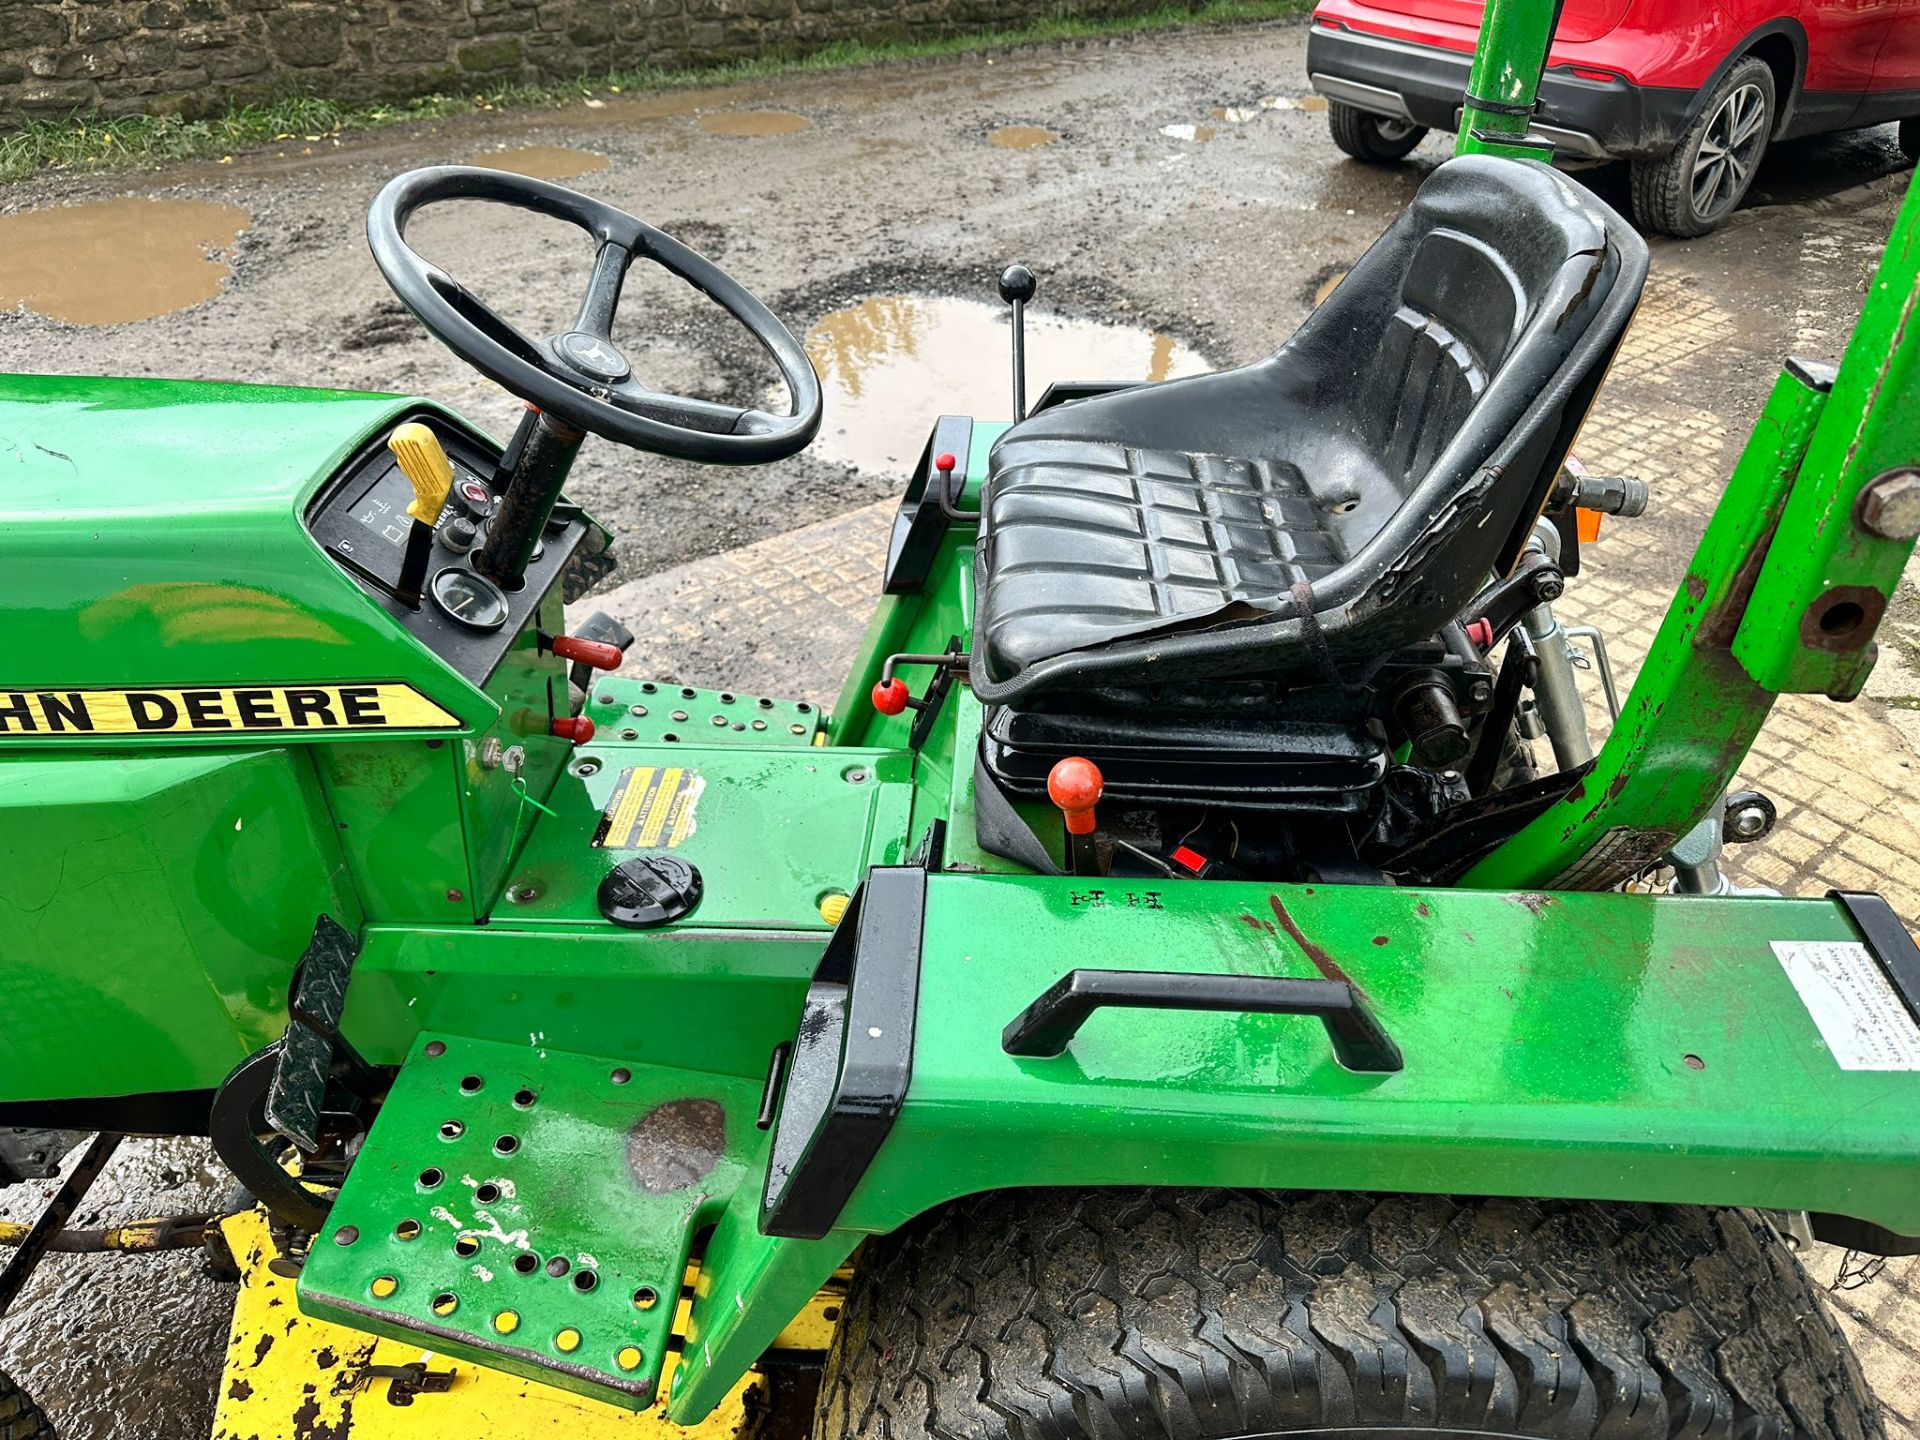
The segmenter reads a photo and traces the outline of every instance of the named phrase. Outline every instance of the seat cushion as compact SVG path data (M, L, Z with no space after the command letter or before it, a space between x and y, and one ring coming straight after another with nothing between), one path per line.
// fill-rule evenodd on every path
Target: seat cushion
M1297 467L1283 460L1259 460L1060 438L1010 438L994 454L987 530L994 597L985 638L997 669L1015 670L1046 656L1170 628L1201 628L1290 606L1290 588L1329 572L1344 560L1324 505L1314 497Z

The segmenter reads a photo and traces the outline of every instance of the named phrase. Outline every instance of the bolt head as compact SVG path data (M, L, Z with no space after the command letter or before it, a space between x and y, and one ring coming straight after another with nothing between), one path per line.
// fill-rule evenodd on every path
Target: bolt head
M1758 807L1749 807L1733 813L1729 818L1731 828L1735 834L1745 838L1756 837L1766 829L1767 817Z
M1859 511L1860 525L1870 533L1886 539L1909 540L1920 537L1920 467L1890 470L1871 481L1862 493Z

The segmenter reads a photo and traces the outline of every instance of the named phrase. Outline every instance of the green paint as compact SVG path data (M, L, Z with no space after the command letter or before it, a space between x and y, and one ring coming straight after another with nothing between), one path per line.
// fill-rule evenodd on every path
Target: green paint
M1455 154L1493 154L1511 158L1539 160L1549 158L1549 150L1516 142L1527 136L1541 76L1550 49L1560 5L1539 0L1512 1L1486 4L1465 99L1479 98L1506 107L1516 107L1523 113L1509 114L1465 103L1455 142Z
M1912 323L1920 301L1920 184L1910 186L1833 385L1831 400L1807 444L1805 458L1781 519L1781 542L1769 548L1732 651L1757 682L1773 692L1857 696L1874 661L1872 643L1879 615L1913 552L1914 540L1881 538L1860 521L1862 494L1875 478L1890 470L1920 466L1920 406L1913 402L1920 359L1920 328Z
M1773 535L1802 454L1827 398L1788 372L1780 376L1716 509L1593 770L1572 792L1467 873L1465 884L1493 888L1530 886L1577 889L1606 888L1657 862L1709 810L1735 773L1770 711L1773 698L1753 681L1728 650L1746 601L1743 576Z
M357 927L358 906L339 872L339 852L305 751L276 748L106 754L12 755L0 767L0 1011L11 1017L0 1076L0 1100L58 1099L215 1087L242 1058L283 1033L290 976L322 912Z
M637 1409L652 1403L695 1233L721 1213L766 1139L753 1125L757 1088L746 1081L684 1073L537 1046L435 1036L417 1043L301 1272L299 1294L304 1312L381 1334L429 1344L436 1351Z

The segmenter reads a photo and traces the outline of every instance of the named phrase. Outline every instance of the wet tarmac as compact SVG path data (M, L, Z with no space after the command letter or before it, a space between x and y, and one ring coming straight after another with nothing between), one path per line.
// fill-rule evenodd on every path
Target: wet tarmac
M389 176L412 165L504 162L518 154L602 159L572 182L685 239L753 287L811 346L832 389L823 437L809 453L771 470L717 472L590 443L568 487L619 532L620 580L632 580L891 496L936 415L1006 413L1010 365L993 280L1012 259L1037 269L1032 394L1050 377L1150 376L1251 360L1283 340L1447 154L1444 137L1430 137L1402 167L1376 171L1340 156L1303 85L1304 25L1283 23L1229 31L1103 40L1026 52L643 96L607 95L594 106L403 127L304 153L289 148L135 178L48 176L0 191L0 255L40 255L35 268L0 264L0 365L10 370L171 374L430 394L504 435L521 406L422 334L381 282L364 249L364 207ZM1764 165L1751 206L1718 236L1652 247L1662 292L1714 318L1710 339L1610 380L1603 403L1646 418L1650 453L1695 436L1723 474L1786 353L1836 354L1893 211L1886 176L1903 165L1885 129L1784 146ZM60 1416L67 1440L193 1440L207 1431L229 1295L180 1255L137 1261L58 1256L0 1327L0 1364L17 1371ZM410 237L530 335L557 332L573 316L593 257L590 239L553 223L465 204L422 216ZM748 338L689 288L637 266L616 336L652 386L744 402L764 394L773 376ZM129 1146L83 1212L116 1219L216 1205L226 1183L191 1141ZM187 208L180 223L130 224L90 253L84 220L50 241L36 230L68 202L150 206L128 191ZM1617 587L1671 584L1691 540L1687 522L1655 544L1622 525L1605 573ZM0 1214L29 1215L45 1186L0 1191ZM1610 204L1627 202L1616 168L1582 176ZM1045 130L1050 141L1010 146L991 137L1009 129ZM627 614L644 647L657 617ZM150 244L171 258L128 264Z

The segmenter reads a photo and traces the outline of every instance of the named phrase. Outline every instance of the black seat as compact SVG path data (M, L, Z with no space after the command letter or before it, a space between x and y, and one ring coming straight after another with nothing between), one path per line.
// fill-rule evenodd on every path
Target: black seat
M1228 676L1333 678L1446 625L1494 573L1514 564L1638 299L1648 266L1643 240L1585 189L1543 164L1470 155L1444 163L1320 308L1270 357L1234 370L1129 389L1044 410L1006 431L992 451L977 564L973 689L996 705L1043 692Z

